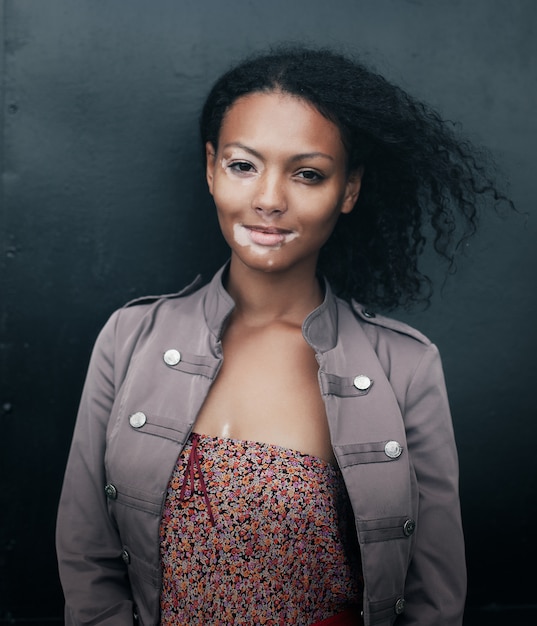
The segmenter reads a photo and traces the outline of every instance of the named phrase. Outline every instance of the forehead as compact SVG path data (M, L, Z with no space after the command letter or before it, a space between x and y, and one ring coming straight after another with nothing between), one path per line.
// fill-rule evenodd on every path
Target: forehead
M339 129L334 123L326 118L309 102L292 95L280 92L260 92L246 95L237 99L225 114L219 134L219 146L224 146L228 143L237 142L246 144L255 143L256 147L265 146L269 148L273 146L284 146L292 151L308 152L323 151L333 153L338 156L344 148Z

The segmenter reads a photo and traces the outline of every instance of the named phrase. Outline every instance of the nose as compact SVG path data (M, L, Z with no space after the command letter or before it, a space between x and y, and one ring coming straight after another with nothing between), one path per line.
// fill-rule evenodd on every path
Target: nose
M280 214L285 213L287 209L287 204L284 184L280 177L275 173L265 173L259 181L256 191L253 198L252 207L256 212L264 217L275 217Z

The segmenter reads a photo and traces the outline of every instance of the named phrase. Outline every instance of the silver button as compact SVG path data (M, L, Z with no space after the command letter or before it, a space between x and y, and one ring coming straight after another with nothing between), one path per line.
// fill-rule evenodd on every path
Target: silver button
M181 359L181 355L179 351L175 349L168 349L164 354L164 360L167 365L174 366L179 363Z
M364 308L363 310L362 308L362 313L364 316L365 317L370 319L376 317L376 314L372 311L366 308Z
M116 487L112 484L107 484L104 489L106 495L109 499L113 500L117 499L117 491Z
M394 606L394 610L397 615L399 615L403 613L405 608L406 603L404 599L405 598L398 598Z
M385 445L384 449L386 456L393 459L398 458L401 454L403 449L401 445L396 441L388 441Z
M124 563L128 565L129 563L130 565L130 555L129 553L125 548L122 552L121 557Z
M368 376L364 375L359 375L354 378L353 383L353 384L358 390L363 391L368 390L371 385L371 380Z
M136 412L129 417L129 421L130 425L134 428L140 428L144 426L147 421L147 419L146 415L142 412Z
M416 523L413 519L409 518L405 522L403 526L403 531L406 537L411 536L414 532L416 527Z

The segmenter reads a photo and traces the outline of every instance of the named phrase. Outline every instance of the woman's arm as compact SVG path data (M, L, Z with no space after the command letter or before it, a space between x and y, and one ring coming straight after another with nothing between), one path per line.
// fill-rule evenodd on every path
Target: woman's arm
M115 313L102 330L94 347L81 400L67 465L58 513L56 538L60 577L65 597L65 626L87 623L114 626L133 625L133 603L125 566L121 558L122 546L117 529L108 513L107 500L104 489L106 483L104 464L106 430L116 391L116 384L114 372L115 330L119 313Z
M419 514L415 538L416 543L405 586L406 608L396 624L408 626L461 626L466 594L466 568L458 489L458 461L450 412L440 357L435 345L430 345L419 363L408 389L404 414L410 458L416 473L419 489Z

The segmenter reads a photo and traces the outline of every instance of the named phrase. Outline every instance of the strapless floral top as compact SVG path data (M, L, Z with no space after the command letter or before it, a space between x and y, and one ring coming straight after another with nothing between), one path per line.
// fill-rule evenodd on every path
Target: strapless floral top
M161 626L184 626L216 624L281 625L308 626L361 603L359 549L355 542L350 505L339 469L320 459L275 445L192 434L180 456L168 487L160 528L160 554L163 577L161 603Z

